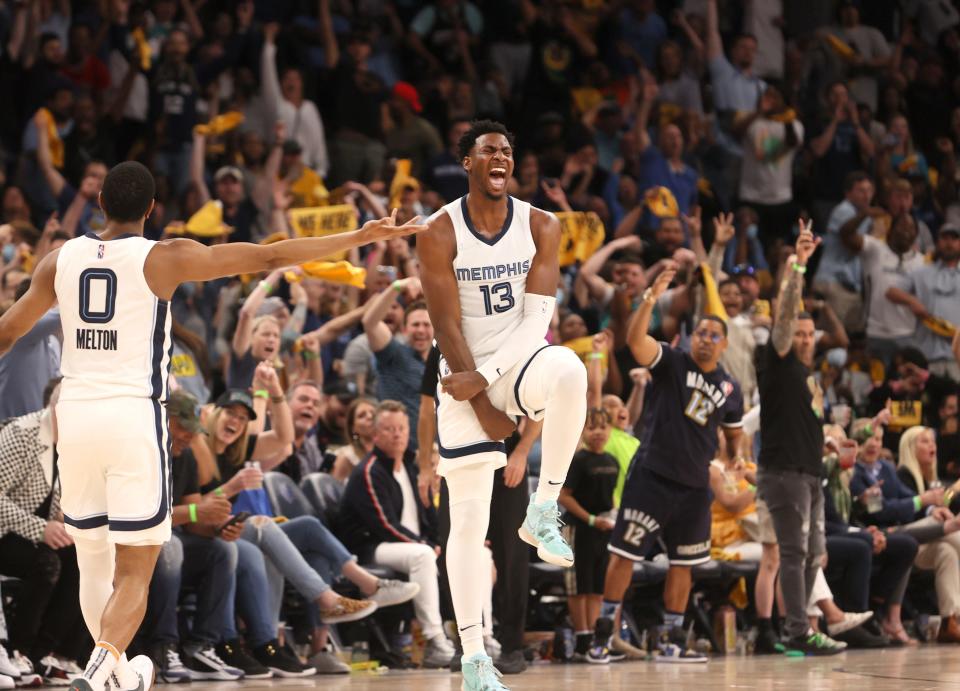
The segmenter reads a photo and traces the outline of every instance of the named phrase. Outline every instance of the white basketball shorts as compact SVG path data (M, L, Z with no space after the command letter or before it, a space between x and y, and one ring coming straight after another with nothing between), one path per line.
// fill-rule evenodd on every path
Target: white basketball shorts
M62 489L61 503L67 533L87 539L107 539L111 542L126 545L144 545L161 544L169 540L171 534L170 451L166 412L163 405L152 399L128 397L88 401L60 401L56 408L58 431L58 467Z

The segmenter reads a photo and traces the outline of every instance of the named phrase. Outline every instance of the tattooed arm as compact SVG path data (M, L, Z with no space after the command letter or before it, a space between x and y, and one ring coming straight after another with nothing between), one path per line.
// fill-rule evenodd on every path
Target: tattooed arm
M785 357L792 347L794 322L802 304L802 292L807 262L819 244L821 238L815 238L811 231L812 223L800 219L800 233L796 245L796 255L788 261L787 277L781 284L777 305L777 312L771 336L773 346L780 357Z

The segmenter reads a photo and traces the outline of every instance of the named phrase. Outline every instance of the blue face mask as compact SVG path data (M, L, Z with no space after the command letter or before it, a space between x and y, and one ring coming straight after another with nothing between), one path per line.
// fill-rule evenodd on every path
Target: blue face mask
M746 232L749 239L756 239L758 235L758 225L754 223L747 226Z
M17 250L13 244L6 244L3 248L3 259L4 263L10 263L13 259Z

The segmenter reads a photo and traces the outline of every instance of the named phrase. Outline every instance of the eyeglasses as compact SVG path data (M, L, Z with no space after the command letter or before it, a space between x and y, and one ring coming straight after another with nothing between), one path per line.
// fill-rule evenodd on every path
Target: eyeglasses
M699 329L694 332L694 336L702 340L711 342L714 344L718 344L724 338L722 334L715 333L705 329Z

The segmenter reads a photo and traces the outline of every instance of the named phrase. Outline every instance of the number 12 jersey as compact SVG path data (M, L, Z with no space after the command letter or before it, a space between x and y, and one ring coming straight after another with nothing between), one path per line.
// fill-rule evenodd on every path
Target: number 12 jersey
M134 234L104 241L92 232L64 243L60 250L56 266L55 289L60 309L64 340L61 365L63 377L60 400L95 400L120 397L148 398L163 401L166 396L171 347L170 328L171 316L168 302L157 297L147 284L144 274L144 262L156 243Z
M486 237L477 231L469 214L466 196L442 207L452 221L456 239L456 255L453 264L458 286L463 334L478 367L501 347L506 339L522 319L526 282L536 250L530 226L530 204L508 196L506 217L502 227L495 237Z

